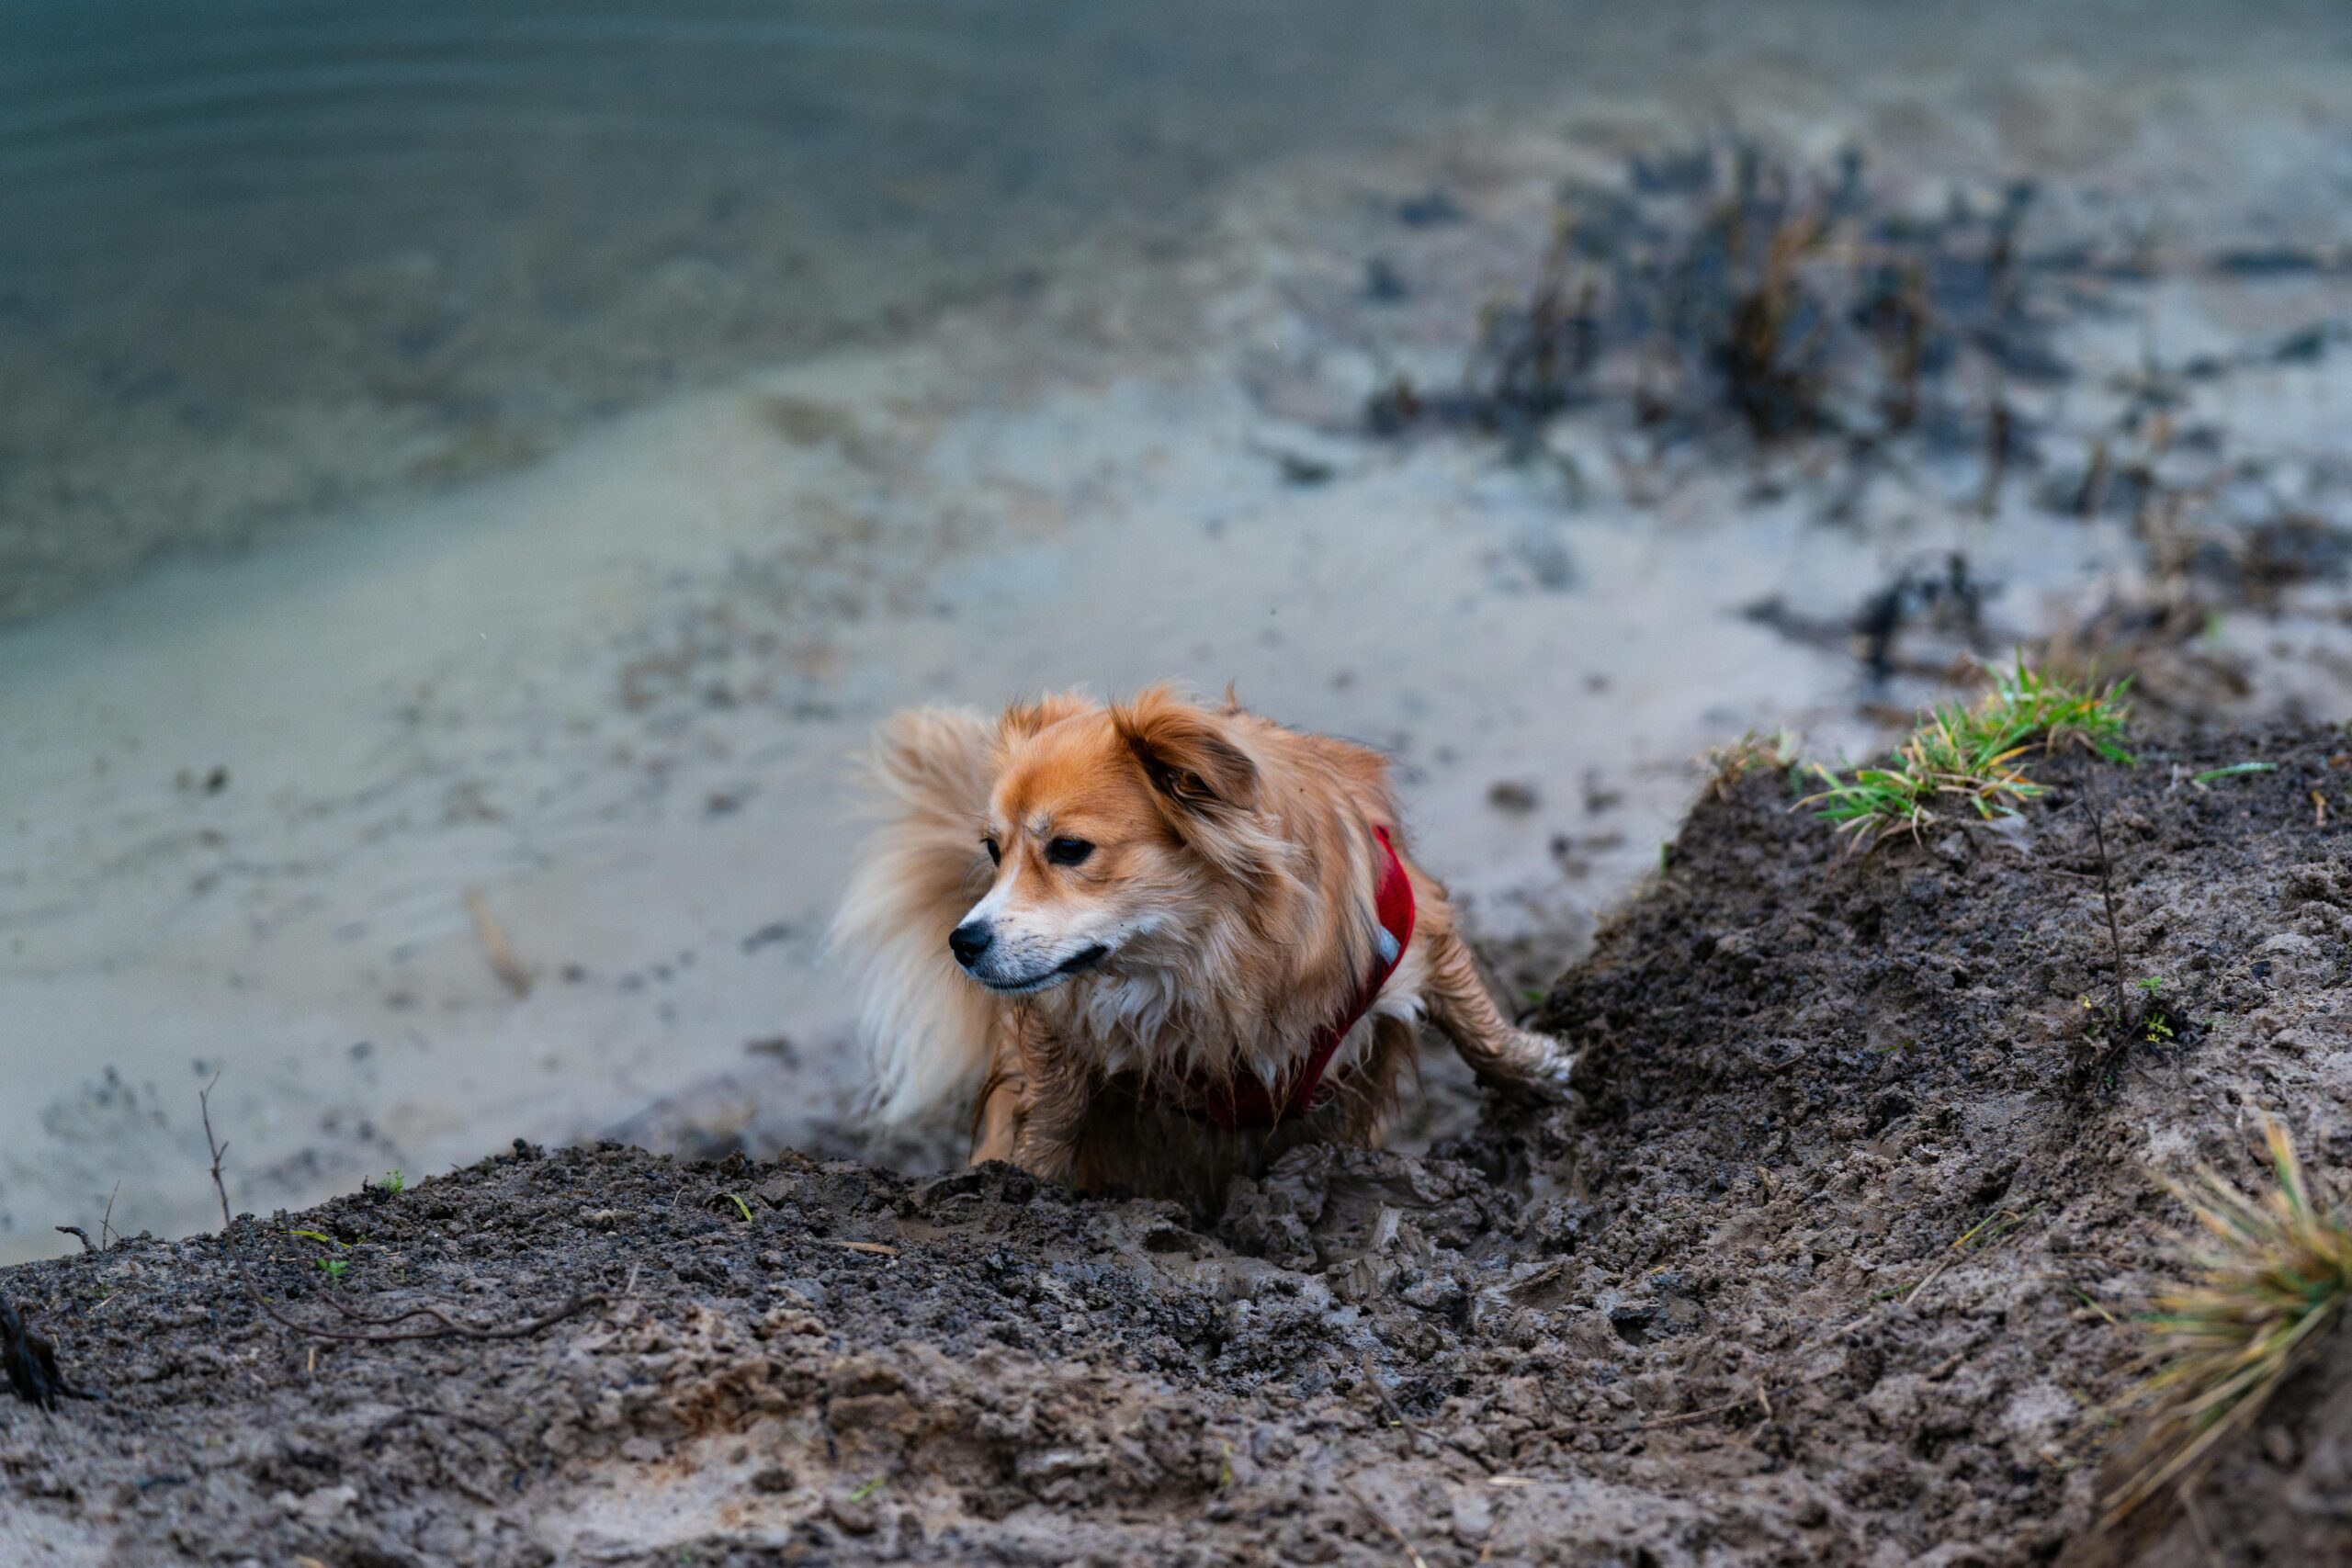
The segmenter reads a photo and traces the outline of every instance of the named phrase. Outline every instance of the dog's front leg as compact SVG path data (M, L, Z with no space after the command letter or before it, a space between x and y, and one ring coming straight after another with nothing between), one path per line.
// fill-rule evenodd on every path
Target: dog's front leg
M1058 1041L1029 1017L1023 1016L1012 1032L1013 1055L1023 1087L1012 1142L1012 1161L1035 1177L1069 1183L1075 1175L1086 1119L1094 1093L1090 1076L1070 1058Z
M974 1108L968 1166L1013 1160L1029 1099L1028 1078L1010 1041L1000 1032L990 1067Z
M1565 1097L1577 1056L1561 1040L1513 1026L1499 1011L1480 976L1469 947L1451 926L1442 926L1429 933L1430 974L1424 993L1430 1021L1448 1037L1479 1077L1497 1088L1547 1100Z

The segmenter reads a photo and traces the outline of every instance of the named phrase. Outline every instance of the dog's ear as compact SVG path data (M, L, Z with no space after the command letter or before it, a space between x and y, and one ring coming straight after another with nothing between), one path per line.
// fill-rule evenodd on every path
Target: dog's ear
M1046 694L1031 702L1015 704L1005 708L999 724L1000 739L1008 743L1028 739L1065 718L1093 710L1098 705L1078 691Z
M1156 792L1177 806L1194 814L1210 815L1250 810L1257 805L1260 780L1256 765L1234 739L1227 717L1182 700L1165 687L1154 687L1113 710L1113 721Z

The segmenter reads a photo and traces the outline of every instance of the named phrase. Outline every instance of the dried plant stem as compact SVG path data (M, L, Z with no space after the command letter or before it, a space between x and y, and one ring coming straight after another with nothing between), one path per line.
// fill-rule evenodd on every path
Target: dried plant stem
M2120 1032L2126 1028L2126 1000L2123 974L2124 959L2113 886L2112 863L2103 834L2103 811L2097 783L2086 784L2085 799L2099 859L2099 880L2107 927L2110 941L2114 1012L2113 1028Z

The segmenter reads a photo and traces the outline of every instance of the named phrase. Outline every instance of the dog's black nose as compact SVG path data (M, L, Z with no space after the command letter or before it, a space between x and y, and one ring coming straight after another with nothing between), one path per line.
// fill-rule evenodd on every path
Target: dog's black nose
M987 951L994 941L992 928L984 921L972 921L957 927L951 932L948 941L952 952L959 964L969 969Z

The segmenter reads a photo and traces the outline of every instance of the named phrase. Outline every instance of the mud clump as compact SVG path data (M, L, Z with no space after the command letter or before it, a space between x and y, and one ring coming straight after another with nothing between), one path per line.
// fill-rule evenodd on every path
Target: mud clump
M2161 1510L2110 1539L2090 1534L2137 1348L2128 1315L2169 1262L2159 1169L2199 1159L2246 1178L2252 1110L2283 1112L2320 1173L2352 1168L2351 773L2335 731L2275 731L2146 749L2137 769L2057 759L2019 821L1851 853L1790 802L1780 770L1755 768L1699 805L1660 876L1552 991L1540 1021L1587 1046L1577 1106L1505 1111L1427 1156L1305 1149L1238 1190L1214 1223L1164 1203L1081 1201L1001 1167L918 1182L840 1161L674 1161L620 1146L515 1153L436 1179L237 1227L258 1288L302 1321L386 1316L430 1302L469 1318L599 1292L608 1304L528 1338L350 1346L292 1336L254 1307L218 1240L141 1241L8 1271L5 1292L55 1344L62 1378L105 1384L107 1398L48 1412L0 1400L0 1539L38 1541L57 1562L472 1564L941 1562L1395 1562L1819 1563L2197 1561ZM2328 1561L2339 1524L2290 1500L2335 1484L2346 1360L2336 1347L2284 1394L2252 1441L2224 1453L2200 1516L2269 1561ZM2089 1083L2070 1071L2116 979L2162 998L2172 1032L2124 1042ZM2113 940L2098 909L2103 865L2083 803L2093 768L2120 914ZM2195 779L2253 758L2276 769Z
M1369 430L1388 436L1426 425L1466 427L1528 440L1549 419L1578 405L1622 399L1661 434L1695 437L1729 420L1759 443L1832 433L1871 443L1918 431L1945 443L1975 441L1978 412L1955 401L1951 389L1968 381L2059 384L2073 373L2047 346L2056 318L2052 286L2093 266L2093 258L2025 254L2018 232L2038 194L2031 184L2014 184L1992 201L1927 215L1894 209L1869 186L1857 152L1821 170L1776 158L1757 143L1733 140L1632 159L1623 181L1570 185L1561 194L1553 239L1523 299L1497 301L1485 310L1459 388L1426 388L1400 376L1374 393L1364 409Z
M66 1384L58 1371L54 1348L48 1340L27 1326L17 1311L5 1297L0 1297L0 1374L4 1374L7 1388L17 1398L40 1409L55 1409L62 1398L80 1396L80 1392Z

